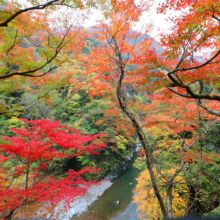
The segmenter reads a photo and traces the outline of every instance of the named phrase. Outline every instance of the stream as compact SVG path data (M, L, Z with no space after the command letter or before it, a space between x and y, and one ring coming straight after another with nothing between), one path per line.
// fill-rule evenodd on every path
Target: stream
M137 205L133 201L133 195L132 191L137 183L136 179L140 172L138 169L132 166L137 156L134 156L131 161L127 168L127 169L123 175L113 180L113 185L104 192L102 196L97 200L89 207L87 212L85 212L78 217L73 216L72 220L139 220L135 214L137 209ZM118 206L116 203L116 200L120 202Z

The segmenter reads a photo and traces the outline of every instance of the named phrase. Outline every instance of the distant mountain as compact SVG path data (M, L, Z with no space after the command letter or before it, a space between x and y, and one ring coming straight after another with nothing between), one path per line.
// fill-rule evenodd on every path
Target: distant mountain
M133 44L132 43L140 42L139 43L144 40L147 39L152 39L153 42L151 46L151 49L155 48L156 51L159 56L164 50L164 48L154 39L148 35L144 35L140 34L140 37L136 39L132 39L134 40L130 39L129 40L128 39L129 43ZM104 29L100 28L99 30L98 26L99 28L99 24L94 25L86 28L89 30L92 30L94 26L95 27L98 28L96 29L97 31L102 30ZM130 34L137 33L135 30L130 30Z

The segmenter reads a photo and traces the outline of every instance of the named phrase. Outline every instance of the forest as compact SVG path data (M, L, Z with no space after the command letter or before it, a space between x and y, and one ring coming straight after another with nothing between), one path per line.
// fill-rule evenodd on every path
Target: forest
M133 193L137 209L137 219L169 219L181 217L220 217L220 51L220 2L215 0L23 0L0 0L0 219L29 219L33 218L58 219L54 213L58 205L62 203L65 211L69 211L72 202L85 195L91 186L101 184L103 180L116 178L124 173L134 151L138 151L133 165L140 171ZM165 22L171 24L168 32L158 30L152 19L161 19L160 15L166 16ZM93 11L101 13L103 18L98 20L96 24L85 28L85 22L90 18Z

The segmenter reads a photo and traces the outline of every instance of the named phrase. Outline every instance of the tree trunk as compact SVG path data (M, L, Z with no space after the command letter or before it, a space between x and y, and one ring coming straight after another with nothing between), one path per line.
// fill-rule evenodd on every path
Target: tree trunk
M121 68L121 73L118 80L117 91L117 98L121 109L131 121L133 126L135 129L137 135L140 142L141 143L146 155L146 161L147 167L149 171L151 179L152 187L153 185L154 192L158 200L164 218L166 219L168 218L168 214L162 197L160 193L156 182L157 182L152 166L152 162L150 148L148 144L144 134L141 128L135 118L133 114L128 111L126 106L123 101L124 99L125 101L125 97L123 96L127 95L123 93L121 88L124 72L123 68L122 70Z
M169 185L167 191L167 206L169 220L170 219L174 218L173 217L172 208L172 185Z
M15 210L14 210L10 211L10 213L3 219L7 220L11 220L13 216Z

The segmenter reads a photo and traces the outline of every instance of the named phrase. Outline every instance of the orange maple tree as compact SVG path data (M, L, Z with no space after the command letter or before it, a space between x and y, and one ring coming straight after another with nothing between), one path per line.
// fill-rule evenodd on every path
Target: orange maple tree
M166 57L164 64L159 67L165 72L166 79L163 76L163 80L168 80L167 87L169 90L180 96L199 100L200 106L205 109L210 113L219 116L218 108L211 108L214 106L207 106L202 102L205 100L215 101L219 101L220 97L216 89L218 89L220 57L219 42L220 12L218 1L210 0L183 1L175 0L174 1L168 0L158 6L158 13L165 13L169 10L182 11L181 15L175 16L169 19L173 22L172 33L168 35L167 33L162 34L162 44L165 48L164 56Z
M168 56L166 51L162 54L156 55L156 49L152 47L153 40L146 37L139 33L132 30L132 26L138 21L143 11L149 10L149 5L143 3L139 8L133 1L124 1L117 4L118 9L111 13L108 23L101 22L100 27L96 27L96 36L102 43L99 48L95 48L88 57L83 59L88 69L88 74L96 73L97 91L101 94L106 87L106 91L112 87L112 90L116 90L114 94L119 107L130 121L143 148L148 171L151 181L151 185L158 202L164 218L173 218L172 203L172 192L176 177L181 174L185 166L192 161L193 156L195 162L212 160L202 155L202 150L197 149L197 143L205 133L201 133L201 122L197 115L201 113L198 107L198 103L189 101L191 97L186 96L187 99L186 110L183 114L179 116L181 109L178 104L183 105L184 99L177 99L173 93L162 88L169 86L170 80L165 71L179 62L178 57L172 57L172 60L167 60ZM146 132L146 128L158 124L164 124L170 127L171 134L176 135L180 142L180 147L182 147L176 168L166 180L166 198L161 194L158 182L160 178L155 174L154 163L155 159L153 149L148 140ZM155 91L149 102L157 99L156 104L152 103L148 105L136 101L128 91L133 91L138 92ZM156 113L159 107L164 101L168 107L170 115L164 115L164 112ZM195 197L193 201L189 199L189 203L187 207L188 213L195 211L197 205L191 205L196 201ZM199 77L199 72L190 72L192 77ZM192 146L196 146L195 152L188 152ZM194 133L193 138L186 138L189 133ZM213 117L207 115L205 120L209 120ZM184 91L184 87L180 87L178 91ZM187 81L187 76L184 72L183 74ZM149 80L153 78L155 79L153 83ZM178 80L177 74L173 79ZM199 204L204 207L208 204ZM155 95L156 90L160 95ZM196 85L200 86L198 80ZM199 129L198 133L194 132ZM187 58L183 58L188 62Z
M108 24L102 23L100 24L98 35L100 39L106 43L103 46L98 48L91 53L88 73L92 72L96 72L100 78L104 75L104 79L113 84L116 89L116 95L119 107L131 122L138 138L145 152L147 167L150 173L152 183L155 194L160 204L164 217L167 217L167 211L158 187L156 181L156 179L152 165L151 150L142 128L135 114L129 109L132 105L132 99L130 103L126 93L129 87L134 88L140 83L145 75L145 72L139 70L136 64L138 62L137 53L141 54L142 52L138 46L142 38L140 33L136 32L132 32L132 25L139 20L141 15L148 5L144 4L140 6L136 5L133 0L130 1L118 2L116 7L119 10L115 10L109 17L110 20ZM150 46L146 38L142 44Z

